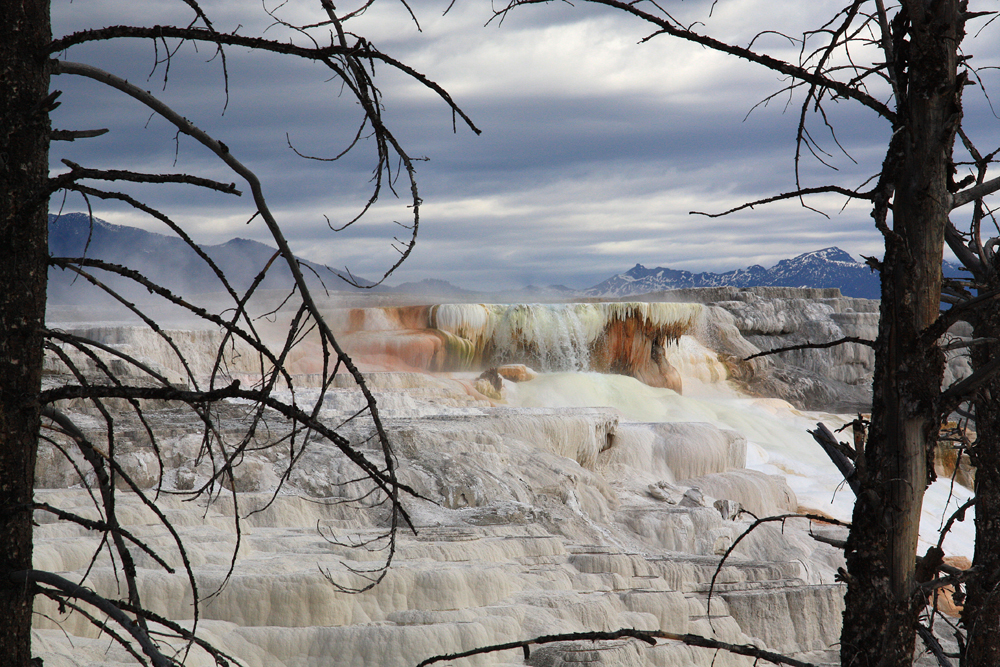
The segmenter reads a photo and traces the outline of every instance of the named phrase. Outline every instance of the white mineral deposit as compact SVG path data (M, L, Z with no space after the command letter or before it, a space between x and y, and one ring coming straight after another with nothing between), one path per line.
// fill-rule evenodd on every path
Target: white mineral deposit
M395 557L384 581L362 594L343 593L329 581L351 585L351 569L377 561L382 555L347 546L385 528L381 510L337 503L350 494L344 478L356 474L334 446L317 439L295 463L273 503L271 498L290 461L279 449L247 454L230 485L239 491L236 511L229 492L191 503L179 494L206 483L210 464L197 458L200 442L190 423L159 415L163 470L138 430L118 435L119 463L149 490L163 482L155 503L184 539L201 598L199 634L251 667L412 666L431 656L554 633L629 628L698 634L734 643L749 643L822 664L835 663L844 591L835 578L843 552L813 537L846 538L845 529L804 519L762 525L740 541L754 517L805 511L849 521L854 497L808 432L820 420L836 431L863 408L872 364L870 349L852 346L742 362L748 354L817 336L874 336L878 304L857 299L818 299L708 290L702 303L621 303L344 308L329 304L329 319L367 376L393 444L401 479L422 497L403 499L416 531L399 530ZM753 659L669 642L621 641L540 646L525 660L520 648L454 662L458 665L753 665ZM50 667L134 664L127 653L80 615L38 599L33 651ZM94 534L39 512L34 555L37 567L60 573L110 597L121 597L114 569ZM194 623L193 591L181 568L172 574L136 550L142 593L151 611L188 626ZM37 499L97 519L95 508L67 458L49 446L39 454ZM86 326L86 335L142 359L183 385L186 377L158 336L140 326ZM181 556L156 516L123 490L118 509L123 523L179 569ZM324 420L358 443L373 429L371 422L348 421L364 400L353 382L337 382L320 409ZM928 491L921 536L934 544L943 520L972 493L942 479ZM193 374L209 372L219 337L213 330L171 333L194 360ZM949 555L972 557L972 516L954 526L944 546ZM307 340L290 366L306 386L320 369ZM481 370L506 364L494 397L476 389ZM178 646L177 658L192 667L211 664L197 647ZM104 428L91 408L67 407L87 429ZM237 351L226 361L232 378L253 371ZM226 581L237 540L232 513L243 517L235 568ZM299 388L295 400L309 408L319 391ZM708 588L723 555L732 548L710 597ZM65 370L52 358L46 366L53 379ZM82 329L69 318L52 326Z

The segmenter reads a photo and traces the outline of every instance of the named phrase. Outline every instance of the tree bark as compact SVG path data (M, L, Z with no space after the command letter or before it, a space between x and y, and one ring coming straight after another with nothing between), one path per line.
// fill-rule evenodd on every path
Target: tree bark
M976 539L973 563L977 573L967 582L967 594L962 613L962 623L967 632L966 650L961 661L963 667L993 667L1000 664L1000 596L1000 494L1000 413L997 400L1000 396L1000 376L994 376L977 394L974 400L976 419L976 441L970 453L976 469L975 486L975 511ZM974 337L1000 335L1000 308L991 304L977 313L974 328ZM971 351L973 369L983 368L1000 355L1000 351L993 344L974 346Z
M842 637L842 665L860 667L912 664L917 616L924 603L916 588L915 562L923 493L929 481L928 456L938 431L937 401L943 372L943 355L935 342L922 335L939 313L943 243L952 198L948 189L952 168L952 150L960 112L960 82L957 76L957 47L963 33L959 1L928 3L915 0L904 4L895 20L896 74L902 85L894 137L883 170L883 213L892 197L892 230L883 228L887 249L882 265L881 321L876 347L872 423L865 452L865 468L847 547L848 585Z
M47 268L47 195L49 123L47 45L51 40L48 0L16 0L5 3L0 21L0 546L0 653L6 666L26 667L30 666L30 631L33 595L28 587L11 583L8 572L31 569L32 545L31 503L39 423L42 344L41 329L44 321Z

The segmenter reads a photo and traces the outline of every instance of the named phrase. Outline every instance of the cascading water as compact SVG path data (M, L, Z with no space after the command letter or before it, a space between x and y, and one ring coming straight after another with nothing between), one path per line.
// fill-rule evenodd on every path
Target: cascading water
M541 371L586 370L590 368L592 344L602 332L605 323L601 313L585 304L536 305L490 306L492 335L486 345L489 361L496 365L510 363L527 363Z
M567 304L450 304L402 309L380 309L377 315L360 314L356 309L350 316L335 314L330 320L339 323L346 335L346 347L357 355L362 366L383 348L390 348L406 367L434 371L482 370L489 367L512 363L526 364L543 371L597 371L629 374L655 386L673 386L672 371L663 350L692 327L703 310L699 304L648 303L571 303Z

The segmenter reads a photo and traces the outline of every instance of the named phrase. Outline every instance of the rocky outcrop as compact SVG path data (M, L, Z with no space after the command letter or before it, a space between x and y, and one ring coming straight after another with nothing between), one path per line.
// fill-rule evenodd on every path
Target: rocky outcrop
M707 307L695 334L731 362L732 377L747 391L764 396L778 396L802 408L838 412L868 412L871 402L871 383L874 367L874 349L867 344L847 343L831 347L793 350L759 358L749 363L739 361L756 353L809 344L820 344L847 338L874 341L878 333L879 301L843 296L835 289L763 287L743 288L719 287L681 290L651 294L647 298L702 303ZM947 359L943 387L971 374L967 350L957 347L946 352ZM967 340L972 338L971 327L960 321L949 330L944 342Z
M874 341L878 330L878 301L840 297L817 299L792 298L764 299L749 293L744 300L721 301L714 304L730 313L737 328L746 340L762 351L767 351L810 344L820 344L848 338ZM874 350L871 346L855 343L845 343L833 347L787 351L770 356L773 393L802 407L840 412L868 412L871 402L871 383L874 367ZM768 392L769 387L756 387L755 392Z
M844 412L869 411L871 401L871 380L874 367L873 348L862 344L848 343L833 347L784 352L746 362L747 357L766 351L807 344L821 344L849 337L874 341L878 331L879 301L843 297L837 289L770 287L713 287L656 292L638 297L645 300L701 303L707 306L694 334L708 347L716 351L729 362L731 376L746 390L759 395L781 397L804 409Z

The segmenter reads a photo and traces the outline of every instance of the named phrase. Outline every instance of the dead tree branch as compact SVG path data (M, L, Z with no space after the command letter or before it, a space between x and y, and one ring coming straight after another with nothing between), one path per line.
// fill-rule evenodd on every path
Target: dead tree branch
M824 423L818 422L817 429L808 431L822 448L841 473L856 496L859 494L861 483L855 463L860 453L852 450L839 441Z
M823 343L808 343L778 348L757 353L744 358L744 361L748 361L758 358L786 352L813 349L825 349L845 344L852 343L863 345L869 347L874 347L875 342L870 340L856 337L844 337L836 340Z
M423 667L440 662L450 661L473 656L520 648L525 659L529 658L531 646L558 642L609 641L626 638L633 638L655 647L657 638L681 642L690 646L722 651L766 661L776 664L782 664L794 667L816 667L812 663L808 663L751 645L738 645L704 637L699 635L674 633L660 630L646 631L627 628L609 632L589 632L567 633L542 636L531 639L482 647L459 653L435 656L418 663L417 667Z
M121 609L119 605L100 596L88 589L53 573L36 570L12 572L8 577L12 584L31 584L47 586L73 598L78 599L92 606L114 621L137 642L155 667L175 667L177 663L165 656L151 639L148 632L143 629Z
M723 217L745 209L753 209L758 206L791 199L795 199L814 194L833 193L840 194L853 199L871 200L874 196L873 192L860 192L837 186L830 185L810 188L803 188L746 203L719 213L709 213L698 211L690 211L689 214L705 216L711 218Z

